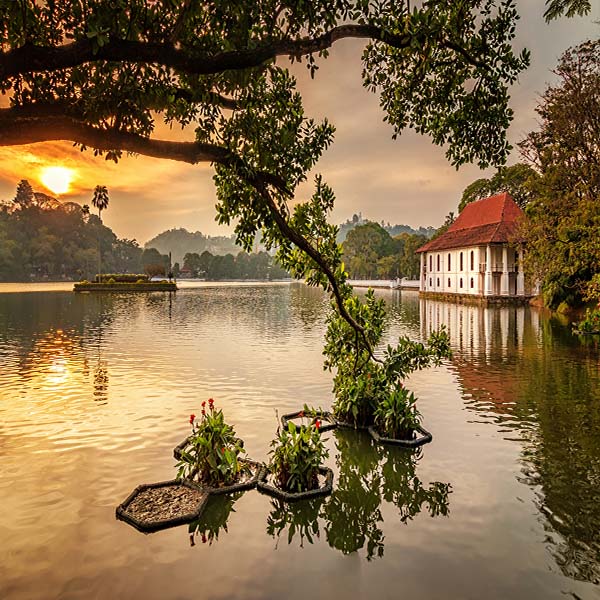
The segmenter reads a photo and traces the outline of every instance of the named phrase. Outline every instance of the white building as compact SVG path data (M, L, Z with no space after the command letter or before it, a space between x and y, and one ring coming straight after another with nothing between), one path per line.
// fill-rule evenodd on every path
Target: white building
M519 220L523 218L523 213L508 193L503 193L468 204L445 233L416 250L421 256L420 281L420 292L425 295L453 294L457 296L499 298L505 297L524 298L533 295L525 282L522 266L522 251L515 242Z

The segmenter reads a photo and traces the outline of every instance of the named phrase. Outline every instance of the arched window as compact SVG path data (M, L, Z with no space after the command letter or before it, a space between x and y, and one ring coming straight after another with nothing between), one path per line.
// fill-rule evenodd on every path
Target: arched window
M460 252L460 271L463 271L463 252ZM462 285L461 286L462 288Z
M474 251L471 251L470 254L470 270L473 271L474 269ZM473 287L472 284L471 287Z
M432 280L433 279L429 278L429 285L431 288L432 284Z
M448 286L450 289L451 285L451 280L452 279L448 278Z
M474 281L472 277L470 280L470 287L473 288L474 286Z
M431 272L433 269L433 265L432 267L433 263L432 260L433 258L431 254L429 257L429 268Z
M437 287L441 286L440 285L440 281L438 277L437 279Z
M439 273L440 269L440 256L438 253L437 258L437 270Z
M460 288L463 288L463 280L464 279L460 278ZM462 258L462 254L461 252L461 256Z
M451 253L448 253L448 271L451 271Z

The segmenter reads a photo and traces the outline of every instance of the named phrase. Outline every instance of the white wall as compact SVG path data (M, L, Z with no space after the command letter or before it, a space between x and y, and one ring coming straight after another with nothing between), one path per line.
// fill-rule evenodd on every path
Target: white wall
M421 272L421 290L442 293L455 293L477 295L483 295L483 279L480 274L479 264L486 261L486 248L482 247L467 247L444 251L423 253L425 266L425 278ZM473 269L471 269L471 252L473 252ZM463 264L461 270L460 265L461 252ZM448 268L448 258L450 254L450 268ZM473 279L473 287L471 287L471 279ZM438 267L438 255L439 257L439 270ZM502 255L500 250L500 260Z

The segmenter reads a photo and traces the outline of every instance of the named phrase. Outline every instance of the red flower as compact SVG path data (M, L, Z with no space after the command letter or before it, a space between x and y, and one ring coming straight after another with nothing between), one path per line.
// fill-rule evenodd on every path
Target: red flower
M302 418L304 417L304 411L300 411L299 415L298 416Z
M213 398L209 398L209 406L211 410L212 410L214 406L214 402Z
M201 405L203 409L204 407L205 409L206 403L204 400Z
M202 537L202 542L203 544L207 542L207 539L205 534L203 532Z
M190 417L190 424L193 424L194 421L196 416L195 414L191 414Z
M319 419L316 419L315 424L316 429L319 430L319 429L321 425L321 423Z
M205 416L206 412L204 407L203 407L201 412L203 416Z

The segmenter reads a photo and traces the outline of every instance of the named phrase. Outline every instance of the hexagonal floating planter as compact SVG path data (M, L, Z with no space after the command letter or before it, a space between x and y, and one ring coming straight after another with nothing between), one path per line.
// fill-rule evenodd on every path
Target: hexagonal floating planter
M184 439L181 443L176 446L173 451L173 455L176 460L181 460L181 454L190 443L192 436L188 436L188 437ZM244 441L238 438L237 440L242 447L244 447Z
M255 488L262 474L264 469L263 465L255 461L248 459L240 459L239 462L248 465L250 472L241 474L239 481L233 484L219 487L214 487L205 485L201 482L192 480L186 480L186 483L194 488L205 492L212 495L216 495L233 493Z
M409 448L416 448L432 441L432 434L420 426L413 433L413 439L398 439L385 437L378 433L374 426L370 426L368 430L370 434L377 443L384 444L394 445Z
M319 429L321 433L335 429L338 425L337 421L330 411L317 411L314 416L321 421L321 425ZM296 412L286 414L281 416L281 422L284 428L287 428L289 422L292 422L296 426L301 425L304 418L315 420L312 416L304 416L304 411L301 410Z
M273 484L269 482L269 473L268 469L264 469L258 482L258 488L259 492L272 496L284 501L290 502L322 496L331 494L333 487L333 471L326 467L320 467L319 472L321 480L320 485L317 489L310 490L303 492L290 493L280 489Z
M191 522L199 518L204 508L209 496L207 492L180 480L167 481L140 485L116 508L116 517L130 524L140 531L147 533Z

